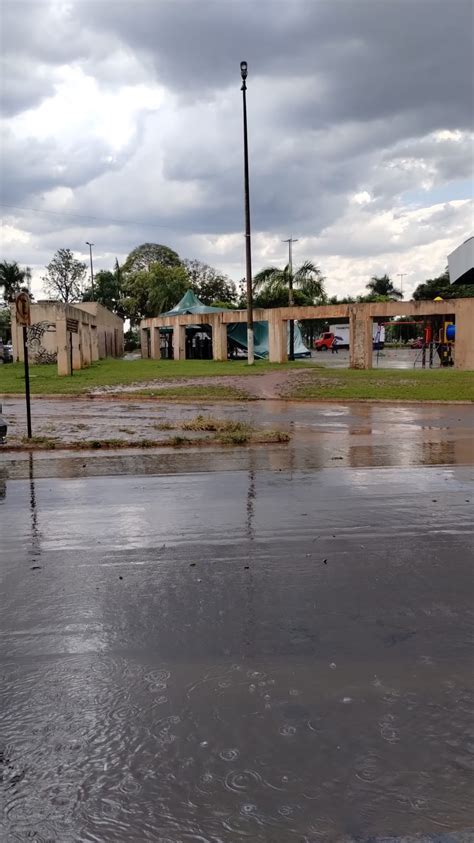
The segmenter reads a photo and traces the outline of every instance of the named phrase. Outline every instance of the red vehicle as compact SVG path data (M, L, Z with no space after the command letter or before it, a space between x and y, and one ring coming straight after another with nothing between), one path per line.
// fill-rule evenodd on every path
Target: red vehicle
M331 332L324 332L314 343L315 350L320 351L326 351L331 349L334 339L336 335ZM337 341L338 347L342 346L344 341L343 338L338 336Z

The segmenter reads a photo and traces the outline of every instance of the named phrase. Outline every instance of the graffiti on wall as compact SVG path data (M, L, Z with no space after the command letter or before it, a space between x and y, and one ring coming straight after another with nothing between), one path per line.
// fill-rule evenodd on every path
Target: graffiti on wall
M50 351L44 347L43 342L44 334L57 331L55 323L46 320L35 323L28 327L28 349L33 361L38 364L41 363L57 363L57 351Z

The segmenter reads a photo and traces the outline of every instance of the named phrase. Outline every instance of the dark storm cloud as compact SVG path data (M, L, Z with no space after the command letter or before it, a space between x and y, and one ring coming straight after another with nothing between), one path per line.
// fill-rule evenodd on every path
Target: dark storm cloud
M313 124L323 126L336 120L368 120L414 109L424 109L428 116L445 110L449 121L465 126L470 116L468 105L471 93L472 51L471 37L472 7L470 0L416 0L381 1L377 0L295 0L289 3L272 0L256 3L252 0L153 2L118 3L113 5L107 0L76 6L76 13L85 26L116 34L131 48L141 53L147 52L153 59L160 79L171 89L198 99L214 90L239 82L238 64L241 58L249 60L250 76L263 75L274 79L277 98L279 79L305 77L322 82L322 91L316 84L314 96L305 102L304 116L312 115Z
M423 191L425 182L443 183L468 177L471 158L467 138L438 140L432 134L439 129L464 130L471 126L471 0L195 0L77 0L73 2L4 0L2 46L7 67L2 88L5 115L17 115L51 97L65 64L95 79L99 95L130 85L159 85L164 91L162 105L137 113L135 135L120 155L95 133L84 100L76 105L83 118L75 136L25 137L9 120L3 148L2 201L38 207L51 189L65 186L74 192L67 210L98 218L90 224L103 235L108 251L124 252L123 245L151 239L172 243L192 235L232 233L242 228L242 139L239 61L248 60L252 221L255 232L316 237L344 222L347 207L364 234L345 241L344 247L359 254L384 250L383 238L365 225L365 218L396 206L402 193ZM51 246L83 241L88 223L51 217ZM354 212L349 198L357 191L367 191L373 200L367 209ZM48 216L25 221L25 231L48 232ZM147 222L147 227L109 226L111 218ZM343 252L335 233L325 243L334 255ZM408 241L405 234L395 246L401 250Z

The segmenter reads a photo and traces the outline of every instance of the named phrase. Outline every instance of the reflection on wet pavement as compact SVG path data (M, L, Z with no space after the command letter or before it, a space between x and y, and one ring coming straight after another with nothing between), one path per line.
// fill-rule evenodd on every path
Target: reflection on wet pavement
M74 401L45 401L35 402L34 421L36 433L50 435L51 419L57 419L63 437L69 441L84 437L82 426L90 426L94 438L121 437L133 443L133 436L165 440L171 433L156 431L156 425L170 420L181 422L202 414L225 419L239 419L252 426L290 431L292 438L290 444L238 451L212 447L188 449L184 452L169 451L101 453L91 460L91 454L74 452L67 459L45 452L35 455L37 476L86 476L90 474L169 473L185 471L248 470L253 460L255 470L319 469L326 466L337 467L444 465L474 464L474 407L469 405L323 404L293 404L281 401L273 401L197 406L156 402ZM0 476L28 477L27 455L12 454L0 449ZM9 400L4 407L5 416L22 424L23 402ZM119 434L125 423L131 434Z
M226 468L226 455L220 471L114 477L41 477L41 459L28 458L26 480L5 479L5 495L0 500L0 569L2 574L0 759L4 808L0 839L11 841L138 841L231 843L241 839L267 843L384 840L423 834L431 841L471 841L474 753L472 665L473 599L472 467L367 468L266 470L259 462L260 451L250 449L239 470Z

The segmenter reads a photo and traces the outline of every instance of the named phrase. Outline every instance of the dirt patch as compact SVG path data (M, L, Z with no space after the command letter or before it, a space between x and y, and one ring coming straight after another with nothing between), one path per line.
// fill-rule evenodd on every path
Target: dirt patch
M186 398L186 389L201 388L203 392L203 399L211 400L216 387L229 390L230 401L232 399L230 391L235 391L237 401L245 397L255 400L269 400L281 397L284 393L293 389L305 380L310 372L294 369L285 371L266 372L253 375L204 378L180 379L174 382L173 389L177 394L182 390L183 398ZM121 386L100 387L92 390L87 394L89 398L140 396L158 397L162 391L164 397L168 398L171 387L169 380L160 379Z

